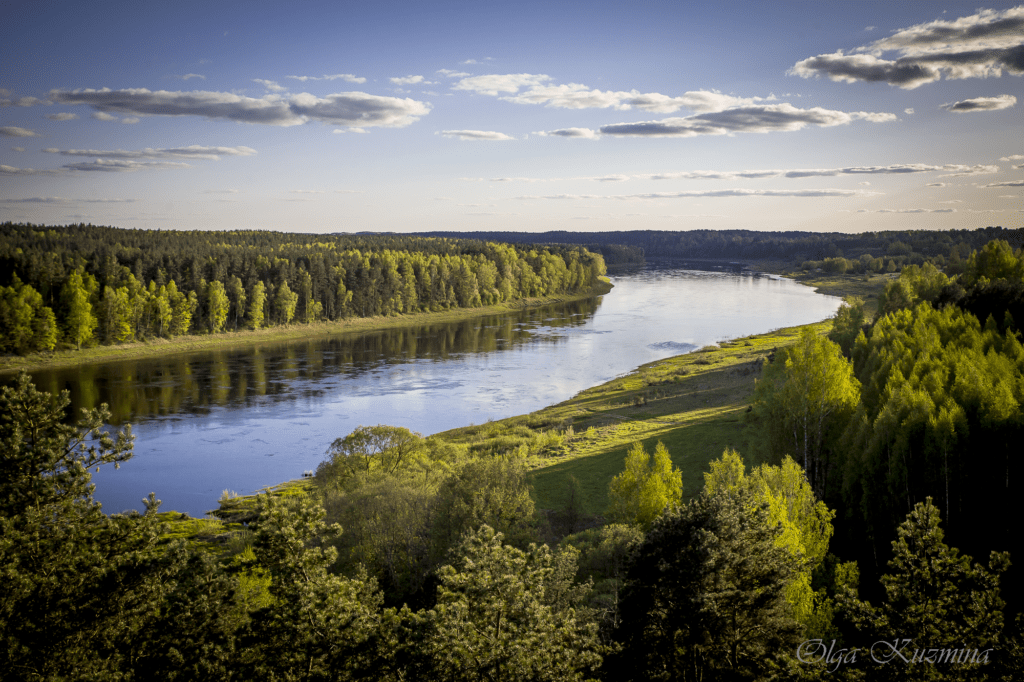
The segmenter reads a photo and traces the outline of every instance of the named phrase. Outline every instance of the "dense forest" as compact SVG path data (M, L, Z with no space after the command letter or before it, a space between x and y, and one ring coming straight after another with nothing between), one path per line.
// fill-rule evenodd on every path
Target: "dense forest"
M759 368L747 422L757 452L725 451L709 465L701 491L686 491L666 446L632 445L608 486L609 505L599 525L580 528L577 483L569 478L566 508L541 515L530 491L529 459L559 446L569 431L487 427L488 440L472 443L385 426L361 427L334 441L303 492L222 498L219 513L231 533L213 545L176 540L170 522L187 523L148 498L145 513L107 516L92 499L90 471L131 458L131 427L116 433L103 426L110 413L93 410L75 427L65 420L66 397L37 392L26 375L0 393L0 664L6 679L549 680L1017 680L1024 674L1024 597L1015 563L1024 553L1015 525L1019 447L1024 431L1024 346L1017 320L1024 316L1024 250L996 239L964 254L957 267L908 264L888 281L870 318L863 300L847 300L826 337L805 329L795 344L778 348Z
M101 343L107 344L328 320L475 307L526 298L587 292L606 270L601 256L575 246L523 248L483 241L386 235L328 236L249 231L205 232L126 230L88 225L44 226L4 223L0 229L0 352L19 353Z
M701 260L781 261L810 269L821 268L836 273L894 272L906 265L922 265L927 261L957 273L969 254L995 239L1005 240L1015 248L1024 247L1024 229L1005 230L999 226L975 230L866 232L861 233L783 232L745 230L635 231L581 232L556 231L539 233L495 232L426 232L421 235L498 241L515 244L586 245L590 250L602 252L608 264L642 262L646 258L669 258Z

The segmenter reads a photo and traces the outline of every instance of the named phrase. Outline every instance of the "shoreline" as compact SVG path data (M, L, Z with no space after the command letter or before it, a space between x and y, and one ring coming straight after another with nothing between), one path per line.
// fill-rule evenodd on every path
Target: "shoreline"
M645 402L650 391L669 391L670 378L652 379L652 373L669 375L683 367L684 377L671 377L671 382L682 380L674 389L687 390L688 383L708 381L708 370L726 372L742 371L752 357L763 357L775 348L795 342L803 328L808 327L822 333L829 318L795 327L765 331L722 341L711 353L716 359L709 363L707 347L641 365L618 377L582 390L572 398L525 415L519 415L496 421L492 424L517 423L525 419L547 415L552 422L568 421L581 433L590 419L602 431L622 427L629 431L629 423L638 418L644 419L651 407L629 407L634 398L643 395ZM807 277L801 278L780 268L774 272L762 267L756 272L781 276L813 288L819 293L843 297L860 295L867 299L873 298L872 289L880 290L887 278L879 276L867 281L859 276ZM687 405L683 412L673 415L671 429L688 426L707 430L709 421L714 421L716 412L727 408ZM291 495L307 489L311 482L305 478L297 478L266 486L256 493L241 498L247 500L260 492ZM531 475L534 479L546 469L554 473L564 467L577 466L581 460L576 457L556 458L531 463ZM466 435L488 428L486 424L460 427L436 434L459 440ZM627 407L611 405L599 408L591 404L594 396L609 393L621 394L614 401ZM741 411L729 406L727 422L738 421L746 404L748 390L742 390ZM659 419L649 420L652 433L664 437L665 424ZM540 491L541 502L549 503L561 493L561 489ZM216 518L231 518L231 509L213 509L207 514ZM592 446L608 447L608 435ZM585 480L586 472L576 471L581 480ZM698 442L706 439L702 431ZM690 488L694 489L695 481L689 481ZM615 463L621 467L621 455ZM630 437L642 436L637 432ZM222 510L226 516L217 515Z
M450 309L445 311L413 313L384 317L353 318L335 321L270 327L258 330L244 330L225 332L214 335L192 335L110 346L97 346L80 350L64 350L20 356L7 356L0 359L0 377L18 372L71 367L113 361L209 350L222 350L245 347L268 342L284 342L321 336L363 334L412 325L454 322L488 315L501 314L539 307L582 300L607 294L614 288L606 276L602 276L601 281L586 293L523 299L483 307Z

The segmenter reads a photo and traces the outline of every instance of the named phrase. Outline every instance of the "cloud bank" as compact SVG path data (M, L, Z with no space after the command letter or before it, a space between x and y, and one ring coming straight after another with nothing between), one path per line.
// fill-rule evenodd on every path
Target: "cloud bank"
M312 121L334 125L354 127L405 127L429 113L431 106L427 103L405 98L385 97L359 92L336 93L321 98L307 93L285 96L275 95L253 98L225 92L203 91L177 92L142 89L109 90L111 89L52 90L49 97L62 104L79 104L91 106L100 114L109 116L111 112L134 115L179 116L200 116L209 119L222 119L245 123L284 126L300 125Z
M646 137L691 137L703 135L732 135L736 133L760 133L794 131L810 126L829 127L847 124L855 120L865 120L876 123L896 120L896 116L890 113L844 112L821 108L801 109L784 102L783 104L737 107L718 112L699 114L687 117L602 126L599 130L603 135Z
M940 20L912 26L846 54L841 51L809 58L796 63L788 73L806 78L824 76L839 82L883 82L905 89L911 89L942 79L956 79L998 77L1004 72L1015 75L1024 75L1024 5L1002 11L982 9L973 15L950 21Z
M73 149L63 150L52 148L43 149L42 152L57 154L65 156L117 159L168 158L183 158L217 160L222 156L250 156L256 154L256 150L246 146L230 147L215 147L192 145L187 147L160 149L147 148L140 150L77 150Z
M536 104L556 108L576 109L599 108L612 108L621 110L638 109L655 113L671 113L684 108L697 112L711 112L773 99L760 97L744 98L723 94L717 91L689 91L678 97L674 97L658 93L641 93L637 90L623 91L603 91L575 83L557 85L548 83L552 80L547 74L497 74L463 77L452 89L492 96L500 96L502 100L520 104Z

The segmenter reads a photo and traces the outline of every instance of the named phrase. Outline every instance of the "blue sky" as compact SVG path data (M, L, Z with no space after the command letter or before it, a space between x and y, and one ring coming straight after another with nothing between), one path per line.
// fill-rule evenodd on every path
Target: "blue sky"
M55 224L79 222L154 229L267 229L308 232L468 230L790 229L820 231L1018 227L1024 214L1024 5L927 2L688 3L678 2L496 3L8 2L0 31L0 220Z

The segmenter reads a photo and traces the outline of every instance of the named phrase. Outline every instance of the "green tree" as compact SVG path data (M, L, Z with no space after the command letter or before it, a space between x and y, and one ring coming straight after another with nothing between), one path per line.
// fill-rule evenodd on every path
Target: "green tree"
M233 322L233 329L237 330L240 322L245 316L247 299L245 287L240 278L236 276L232 276L227 285L227 295L229 296Z
M354 477L375 472L391 475L402 469L412 466L424 447L422 436L403 427L378 425L370 427L359 427L345 437L336 439L327 450L327 458L316 468L316 481L323 487L342 487Z
M198 305L198 300L193 290L186 295L178 290L175 280L171 280L167 287L168 299L172 308L170 331L171 336L178 336L188 334L192 325L192 319Z
M885 602L877 608L859 600L851 591L840 597L840 610L871 642L880 639L891 642L905 659L912 659L915 650L937 649L955 653L957 662L938 665L924 663L904 664L889 647L882 652L894 663L879 667L877 680L985 680L986 667L978 659L994 660L1002 631L1004 603L999 593L1000 576L1009 568L1009 554L993 551L987 569L945 544L940 526L940 514L929 497L924 503L918 503L898 530L887 572L881 579L885 592Z
M850 357L854 342L864 326L865 316L863 299L856 297L852 297L841 305L834 318L832 330L829 334L829 339L838 344L845 356Z
M535 535L532 525L535 507L530 492L525 465L520 459L490 458L471 461L463 465L442 483L438 491L432 519L433 556L438 559L444 557L466 532L487 525L502 533L509 543L519 547L526 547Z
M251 329L259 329L264 323L264 308L266 301L266 292L264 282L257 280L252 288L248 315L249 325Z
M681 472L673 466L668 451L660 441L657 445L653 457L646 452L642 443L636 442L629 450L624 461L624 471L614 477L609 485L609 516L618 522L638 525L646 529L668 508L681 502L682 494L682 483Z
M144 514L105 515L92 496L90 469L111 463L116 467L133 455L130 426L115 435L103 430L103 423L109 416L105 406L86 413L77 426L64 423L64 412L70 400L66 391L58 397L36 391L24 373L13 387L0 389L0 539L0 668L15 679L117 679L118 674L130 673L141 635L173 579L173 565L156 550L158 526L155 515L159 503L151 493Z
M780 462L783 455L790 454L801 463L816 495L823 498L829 480L841 471L835 448L828 436L844 429L853 413L859 399L860 384L854 375L851 363L844 358L839 345L805 328L796 344L780 351L774 361L767 364L755 390L755 407L763 429L767 433L771 458Z
M82 343L90 341L98 323L92 312L92 307L89 301L89 295L82 277L78 271L74 271L69 276L62 290L62 299L66 307L67 313L65 320L65 331L67 338L76 344L76 348L80 350Z
M293 502L279 501L268 495L257 497L258 522L253 548L258 563L268 570L271 578L270 589L273 604L252 614L251 627L242 640L242 669L247 679L320 680L365 679L373 665L370 643L379 628L381 597L372 581L339 577L328 571L338 554L328 543L341 532L341 527L325 525L323 508L311 500L303 499Z
M440 569L437 604L424 618L429 633L423 646L430 678L444 681L491 680L534 682L590 679L601 661L597 627L578 608L587 593L570 585L575 571L575 554L571 554L564 570L559 570L558 559L545 545L525 551L503 544L503 536L486 525L466 535L455 553L456 561Z
M224 288L223 284L219 281L212 281L207 284L206 291L206 297L209 331L212 334L222 331L230 310L230 302Z
M791 553L777 545L780 529L772 522L766 505L755 503L747 492L710 494L703 492L684 506L671 509L657 519L631 558L621 598L619 626L614 635L622 651L609 659L605 670L608 680L750 680L766 678L771 671L785 665L786 656L796 650L799 629L784 593L801 566Z
M294 317L298 301L298 294L291 291L286 280L277 289L274 300L274 309L278 324L289 324Z

